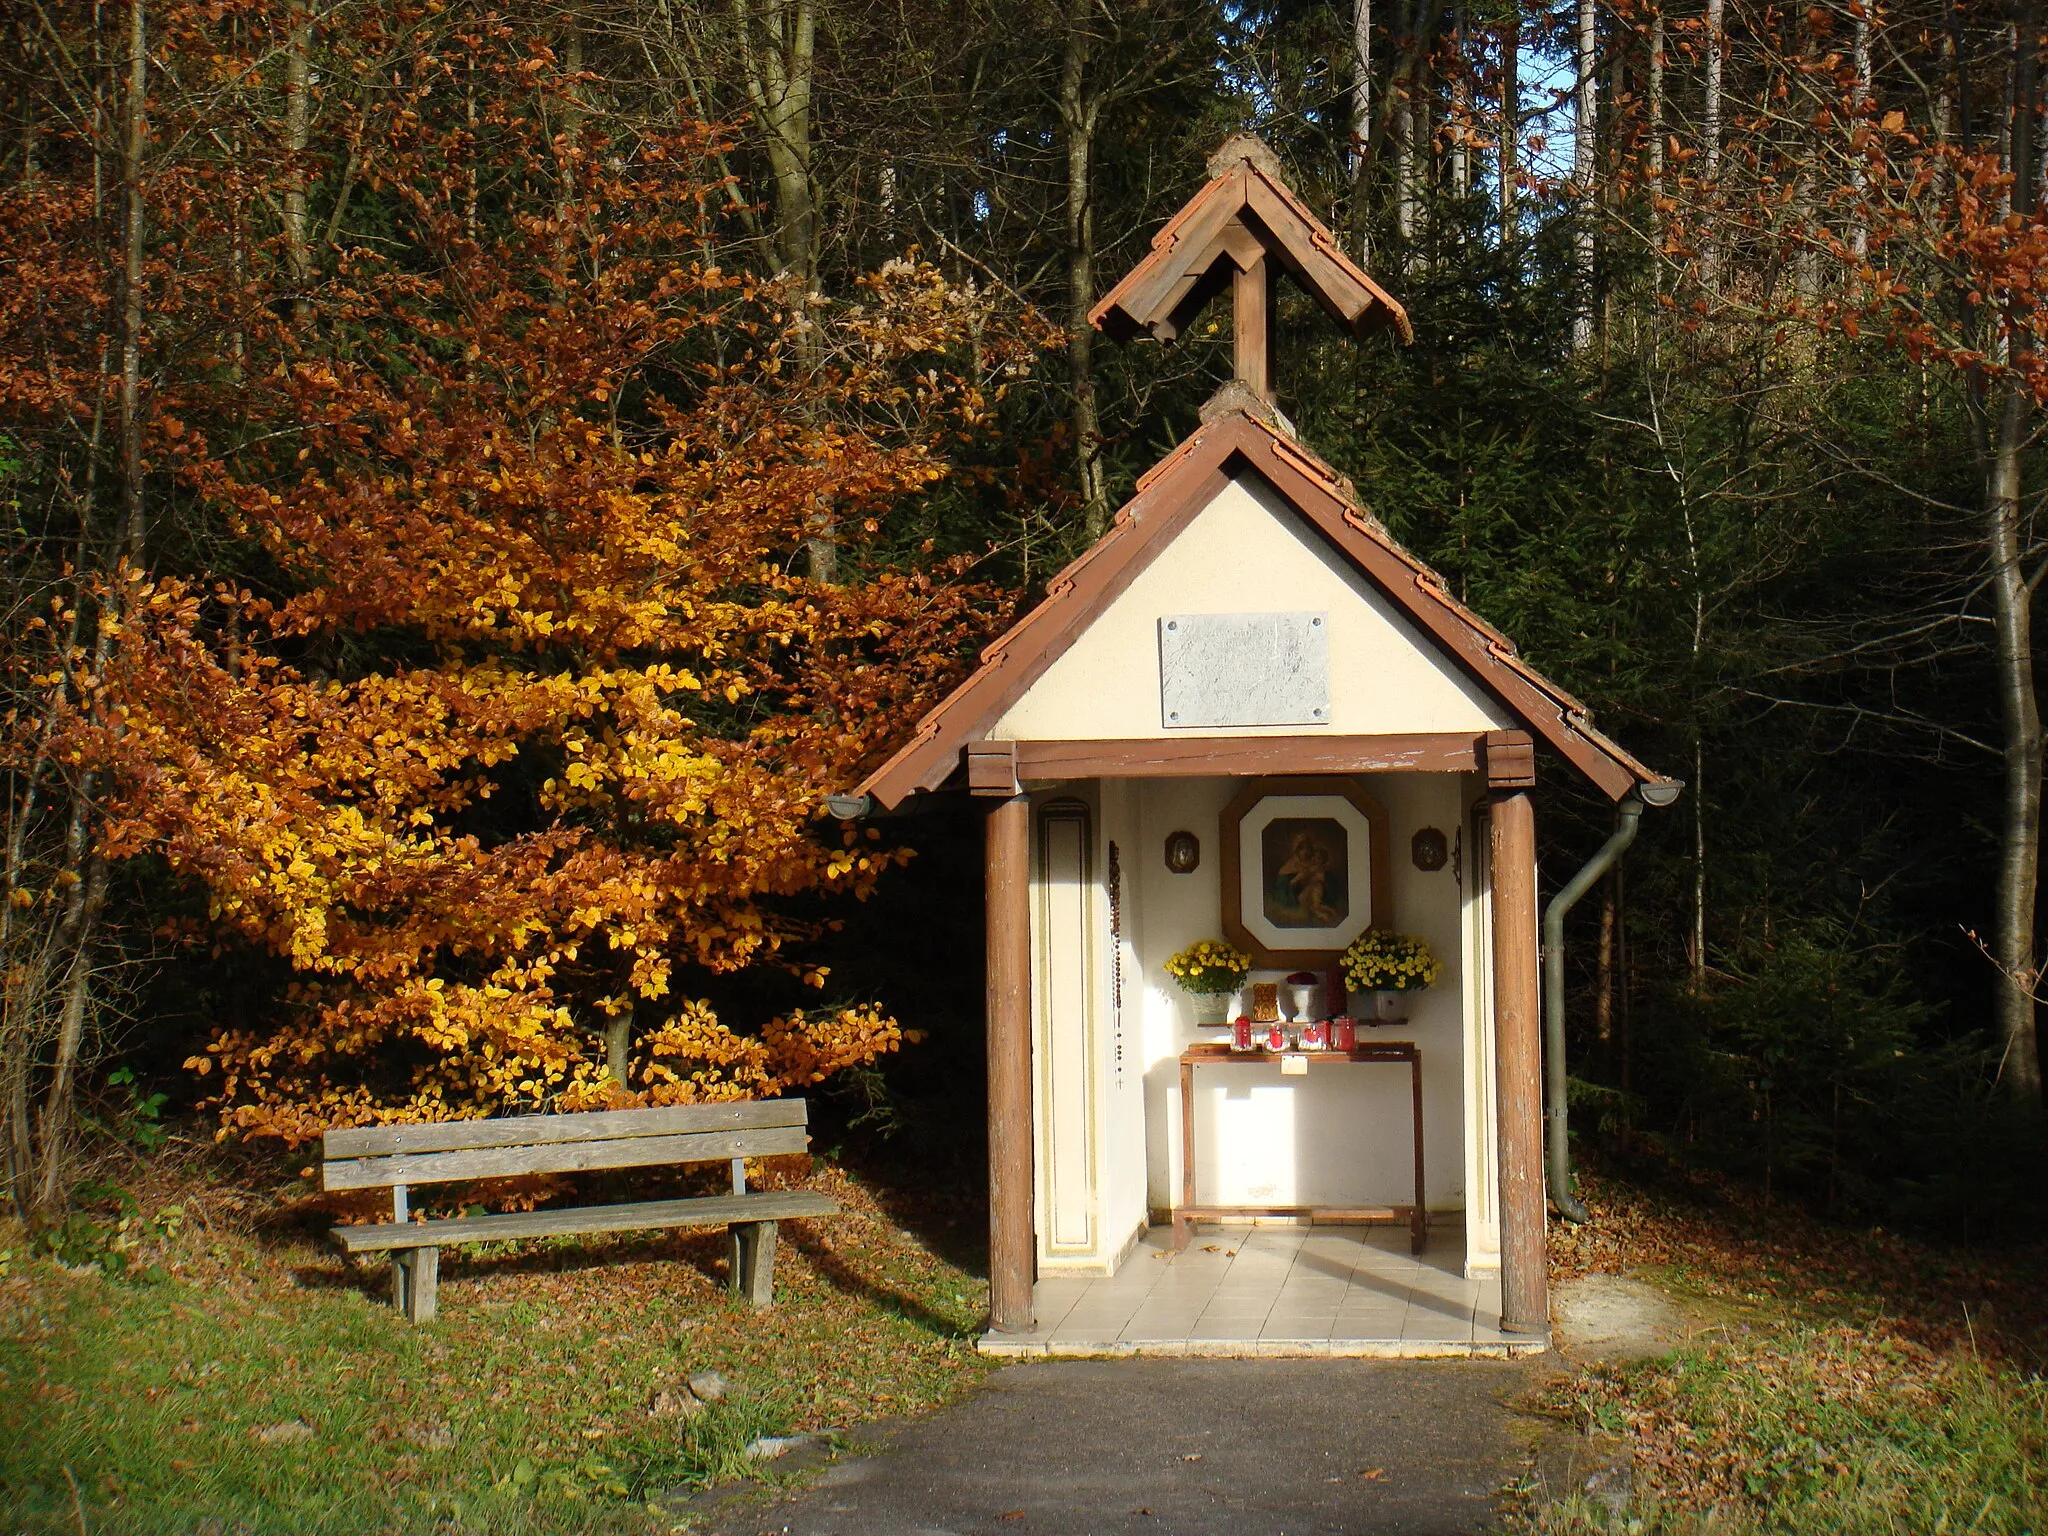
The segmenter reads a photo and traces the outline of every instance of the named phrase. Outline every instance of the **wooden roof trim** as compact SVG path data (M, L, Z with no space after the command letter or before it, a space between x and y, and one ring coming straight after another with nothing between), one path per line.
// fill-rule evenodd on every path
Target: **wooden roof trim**
M998 720L1081 635L1094 616L1120 595L1190 518L1228 485L1227 452L1202 453L1212 432L1206 424L1144 477L1131 501L1118 512L1108 533L1054 577L1039 605L981 653L981 666L922 718L910 741L864 781L857 790L892 808L913 792L939 788L959 765L961 747Z
M1520 658L1509 640L1450 595L1439 575L1399 545L1359 503L1349 482L1270 423L1247 411L1232 410L1206 422L1145 476L1104 537L1054 577L1041 604L983 652L978 669L921 720L911 739L858 787L891 808L916 791L936 789L959 769L964 744L983 737L1192 518L1226 486L1239 462L1269 483L1477 682L1613 800L1637 785L1668 782L1591 725L1583 705Z
M1161 340L1170 340L1178 329L1170 319L1187 295L1222 256L1238 259L1219 243L1227 229L1238 220L1247 196L1247 171L1242 167L1213 180L1177 212L1154 238L1149 251L1089 313L1090 324L1123 341L1149 331Z
M1336 239L1265 161L1270 158L1232 141L1212 164L1212 177L1155 235L1148 253L1090 310L1090 323L1119 341L1147 333L1168 341L1183 329L1202 300L1217 288L1218 264L1245 265L1234 230L1249 230L1262 249L1279 261L1334 319L1360 337L1381 323L1393 325L1406 343L1414 338L1406 310L1345 254Z
M1410 617L1536 733L1615 800L1639 784L1664 780L1592 726L1582 703L1524 662L1507 638L1450 595L1439 575L1403 548L1352 497L1348 484L1314 456L1260 423L1257 428L1264 443L1245 455L1285 498L1321 528Z

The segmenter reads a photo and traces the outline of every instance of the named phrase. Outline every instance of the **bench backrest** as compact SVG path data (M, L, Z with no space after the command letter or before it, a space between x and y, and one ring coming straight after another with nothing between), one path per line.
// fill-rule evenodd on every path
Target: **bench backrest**
M540 1115L335 1130L323 1135L323 1189L346 1190L520 1175L687 1163L804 1152L807 1148L807 1103L800 1098L619 1111Z

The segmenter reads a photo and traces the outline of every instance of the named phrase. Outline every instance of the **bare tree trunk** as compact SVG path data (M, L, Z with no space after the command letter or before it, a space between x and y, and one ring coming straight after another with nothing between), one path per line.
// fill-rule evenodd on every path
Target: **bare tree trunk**
M605 1038L608 1072L615 1084L622 1090L627 1089L629 1062L629 1049L634 1019L634 1007L629 1001L618 1013L610 1017L605 1026Z
M2018 66L2020 52L2019 27L2008 24L2001 29L2003 50L2014 62L2014 67L2007 70L2005 95L1999 117L1995 152L2000 162L2008 167L2016 167L2016 140L2023 138L2031 142L2032 124L2021 125L2016 120L2016 106L2021 88L2021 70ZM2002 221L2016 211L2013 186L2009 184L2002 189L1997 217Z
M1411 262L1416 223L1418 131L1417 99L1421 75L1417 62L1422 48L1418 0L1409 0L1403 13L1402 61L1391 87L1395 93L1393 116L1395 147L1395 225L1403 264Z
M740 30L748 91L763 131L775 202L775 259L808 299L817 297L819 277L818 224L812 164L813 108L817 19L814 0L732 0ZM807 514L806 560L810 579L823 583L837 581L836 515L830 505L820 505ZM799 355L807 371L815 371L824 353L815 323L798 332Z
M1711 186L1718 183L1722 156L1723 87L1725 40L1725 0L1707 0L1705 17L1703 107L1702 114L1701 179ZM1711 286L1719 269L1715 223L1709 220L1700 243L1700 271L1704 280Z
M1722 139L1725 0L1707 0L1706 11L1703 108L1702 119L1702 160L1704 177L1711 182L1718 177L1721 163Z
M1856 113L1859 117L1868 112L1873 103L1873 88L1870 26L1867 8L1859 8L1854 21L1852 53ZM1851 164L1851 183L1855 193L1855 220L1851 234L1852 255L1859 260L1867 255L1869 229L1862 196L1866 186L1867 176L1861 157L1853 157Z
M1986 530L1994 613L2005 779L1993 954L2000 969L1996 1013L2004 1053L1999 1083L2007 1098L2038 1114L2042 1106L2042 1081L2034 996L2039 980L2035 933L2039 876L2043 741L2031 635L2031 588L2023 564L2027 541L2023 454L2033 435L2036 411L2021 366L2032 337L2024 315L2007 315L2006 328L2008 353L1995 424L1988 410L1978 412L1986 453ZM2040 96L2038 43L2020 47L2015 33L2008 139L2014 213L2025 220L2035 212L2034 131Z
M1663 199L1666 150L1665 141L1665 75L1666 21L1660 4L1653 14L1650 41L1647 92L1648 133L1647 160L1647 179L1653 205ZM1661 222L1661 214L1653 207L1653 222Z
M1098 397L1092 364L1093 329L1087 318L1095 300L1095 239L1092 164L1101 100L1087 88L1093 41L1089 28L1092 10L1088 0L1068 0L1058 108L1067 139L1065 208L1068 291L1067 329L1072 431L1086 537L1092 542L1106 530L1110 511L1101 458L1101 434Z
M556 156L558 169L553 247L554 280L561 292L571 285L570 269L572 258L570 244L577 187L577 175L583 117L579 78L583 70L583 36L573 17L567 21L563 47L563 68L568 80Z
M465 235L472 244L476 241L479 233L477 220L479 188L476 156L467 160L464 170L463 221ZM475 136L478 120L476 90L474 80L475 66L473 60L465 62L465 124L471 136Z
M4 1026L4 1041L7 1053L4 1065L6 1136L5 1172L10 1199L18 1215L27 1215L33 1168L33 1144L29 1111L30 1050L33 1033L18 1023L16 1012L10 1006L0 1024Z
M1648 142L1647 151L1647 183L1650 196L1649 225L1653 235L1652 250L1656 262L1654 282L1655 290L1661 295L1665 285L1664 263L1655 256L1664 246L1665 214L1663 210L1666 160L1666 18L1660 1L1653 12L1649 49L1647 92Z
M1573 322L1573 350L1584 351L1593 341L1596 299L1594 293L1598 184L1597 166L1598 42L1596 0L1577 0L1577 72L1575 98L1574 153L1575 228L1574 254L1579 300Z
M1469 48L1466 7L1459 3L1454 15L1455 67L1451 90L1452 144L1449 169L1452 192L1461 203L1469 195L1471 170L1472 100L1468 52Z
M84 1044L100 921L106 895L108 865L99 848L95 774L87 771L71 789L59 880L67 894L62 916L28 968L32 974L18 995L14 993L15 976L9 975L9 1004L16 1013L13 1032L31 1051L41 1038L41 1028L26 1016L48 1007L46 990L60 956L67 956L51 1065L51 1080L38 1121L34 1160L40 1171L33 1203L40 1212L52 1211L62 1190L62 1170L72 1128L76 1075ZM125 601L125 587L118 584L107 595L99 615L88 687L106 675ZM144 553L138 530L129 524L127 562L139 571ZM33 1060L22 1063L24 1073L33 1069ZM17 873L10 867L10 885Z
M6 1172L10 1198L23 1218L30 1214L36 1159L31 1108L31 1082L43 1040L49 976L59 945L47 935L41 942L29 941L22 931L35 907L32 837L46 812L44 786L51 762L50 741L67 699L63 692L53 691L37 731L37 749L22 776L18 798L10 798L4 878L0 878L0 1041L0 1081L4 1081ZM75 572L89 569L96 533L93 519L98 505L98 472L107 418L104 396L95 407L87 439L83 486L71 497L79 518ZM82 635L87 606L72 587L70 615L58 654L71 655ZM96 672L103 666L110 640L103 627L96 644ZM102 342L99 372L104 375L108 351Z
M34 180L37 172L41 121L33 99L24 91L20 124L18 184L25 186ZM40 35L24 9L16 12L15 29L18 63L26 75L50 68L39 59L43 51Z
M1936 145L1945 147L1951 143L1954 133L1954 101L1949 90L1954 76L1954 47L1952 35L1944 34L1939 51L1941 63L1939 74L1940 84L1937 90L1931 116L1932 135ZM1932 191L1937 199L1947 196L1949 177L1946 161L1937 159Z
M35 1159L31 1111L31 1080L42 1033L38 1017L47 977L48 951L46 945L23 943L17 954L17 922L12 897L22 886L26 823L36 816L36 777L32 775L22 804L10 805L17 824L10 828L7 894L10 906L4 917L8 943L0 953L0 963L5 965L4 987L0 987L0 1072L4 1072L6 1174L10 1198L18 1214L26 1217L31 1209Z
M746 83L762 127L776 208L775 252L782 269L812 292L817 278L816 216L811 164L816 18L813 0L733 0L747 62Z
M66 922L70 959L65 983L50 1085L39 1120L40 1177L35 1204L43 1212L54 1211L66 1189L63 1175L74 1116L76 1073L84 1041L99 924L106 894L107 866L104 857L95 851L84 858L85 868ZM81 790L74 821L84 835L74 841L80 853L94 835L89 781Z
M2031 593L2022 566L2022 446L2031 424L2024 384L2008 382L1992 443L1986 517L1995 625L2005 780L1996 899L1994 957L2001 972L1995 1009L2004 1056L1999 1081L2008 1098L2033 1108L2040 1106L2042 1085L2033 993L2040 979L2035 947L2043 760L2043 744L2031 640Z
M145 545L145 517L141 444L140 361L143 331L143 253L145 214L142 174L146 133L147 63L144 0L129 0L128 72L121 151L124 204L122 283L120 418L123 523L130 560L139 568Z
M1501 92L1498 151L1500 240L1503 250L1512 250L1518 243L1518 192L1520 132L1519 47L1521 32L1520 0L1510 0L1501 28Z
M311 143L310 61L313 24L309 11L295 4L290 14L286 53L285 148L289 161L282 198L282 222L294 320L302 326L310 322L312 314L310 294L313 266L310 238L305 158Z
M10 948L4 994L4 1039L6 1050L7 1175L10 1197L18 1216L31 1216L36 1198L36 1142L31 1111L32 1078L45 1037L44 1021L50 965L57 949L53 938L46 936L39 942L25 943L18 955Z
M229 337L229 372L231 381L238 386L245 381L247 362L247 335L243 322L243 295L249 292L249 229L248 204L240 177L236 176L229 211L231 226L231 245L230 260L235 296L235 310ZM242 135L238 127L233 138L233 152L239 162L244 154Z
M61 915L30 957L17 954L10 912L4 1025L9 1057L7 1078L8 1164L15 1201L48 1213L65 1193L64 1168L75 1115L76 1084L90 1016L94 961L108 878L107 862L99 850L94 777L89 771L71 786L56 885L66 893ZM140 377L143 340L144 156L148 138L148 66L145 0L131 0L126 14L126 78L119 77L119 173L122 190L117 329L121 356L116 418L120 468L120 553L129 571L140 571L147 557ZM24 823L9 829L7 880L9 905L24 886L40 757L21 807ZM106 671L126 590L118 575L102 603L88 687ZM28 1097L54 1003L55 1025L49 1083L32 1127L28 1123ZM92 543L93 484L90 468L81 510L78 570L84 571ZM96 447L103 415L96 410L92 438Z
M1372 255L1371 228L1368 182L1370 176L1373 114L1372 0L1354 0L1352 21L1353 73L1351 96L1351 120L1353 215L1361 265L1369 263Z
M1798 160L1801 168L1794 185L1791 205L1792 225L1797 238L1792 263L1793 284L1803 312L1818 298L1821 275L1822 226L1826 217L1816 209L1815 168L1824 156L1818 135L1805 134ZM1792 87L1809 92L1817 60L1815 34L1795 10L1785 23L1792 33L1783 56L1798 60L1792 71ZM1825 105L1816 99L1812 102L1817 111Z

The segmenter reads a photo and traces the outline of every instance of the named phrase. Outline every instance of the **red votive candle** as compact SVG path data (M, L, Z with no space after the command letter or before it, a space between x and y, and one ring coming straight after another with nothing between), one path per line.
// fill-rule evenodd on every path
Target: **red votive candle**
M1335 1049L1349 1052L1356 1048L1356 1024L1349 1016L1336 1019L1332 1025Z
M1286 1041L1284 1026L1277 1021L1269 1025L1267 1040L1268 1048L1273 1051L1281 1051L1285 1049Z
M1247 1016L1240 1016L1233 1022L1233 1048L1239 1051L1248 1051L1252 1049L1252 1020Z

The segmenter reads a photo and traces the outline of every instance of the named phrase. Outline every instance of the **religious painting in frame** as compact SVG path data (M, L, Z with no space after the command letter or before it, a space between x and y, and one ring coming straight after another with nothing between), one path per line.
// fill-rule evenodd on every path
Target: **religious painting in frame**
M1223 809L1220 832L1223 927L1227 940L1250 953L1260 968L1329 967L1353 938L1370 927L1393 927L1388 825L1385 808L1353 780L1338 776L1275 776L1250 781Z

